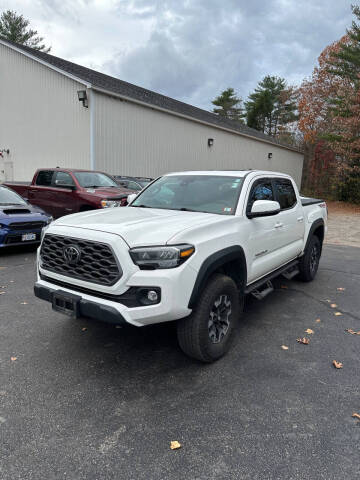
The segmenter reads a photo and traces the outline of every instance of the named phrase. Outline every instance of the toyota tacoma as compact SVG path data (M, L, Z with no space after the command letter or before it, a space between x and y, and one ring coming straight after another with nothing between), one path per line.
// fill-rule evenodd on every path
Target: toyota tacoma
M327 210L325 201L301 197L294 181L290 176L280 173L250 170L246 171L214 171L173 173L162 176L148 186L137 195L130 195L128 207L80 213L60 218L44 229L42 242L38 253L35 295L51 303L54 310L76 317L83 316L116 324L127 323L138 327L169 321L177 321L177 334L180 347L189 356L205 362L212 362L224 355L230 348L241 313L245 295L251 293L260 300L273 290L272 280L281 274L289 279L295 277L307 282L313 280L318 269L327 222Z

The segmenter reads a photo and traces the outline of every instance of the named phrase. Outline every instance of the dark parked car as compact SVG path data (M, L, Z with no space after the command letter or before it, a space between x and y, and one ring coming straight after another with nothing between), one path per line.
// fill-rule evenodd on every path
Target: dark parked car
M124 188L131 189L129 190L140 191L146 186L153 180L152 178L144 177L135 177L123 176L115 175L114 177L117 183Z
M127 204L127 196L135 191L128 189L117 184L113 177L103 172L71 169L54 168L52 169L40 169L36 171L31 184L21 183L7 183L6 185L17 192L25 199L30 201L33 205L37 205L56 218L69 214L90 210L122 206Z
M51 222L52 218L38 207L34 207L28 203L14 191L0 184L0 248L10 246L29 244L36 244L40 242L42 229Z

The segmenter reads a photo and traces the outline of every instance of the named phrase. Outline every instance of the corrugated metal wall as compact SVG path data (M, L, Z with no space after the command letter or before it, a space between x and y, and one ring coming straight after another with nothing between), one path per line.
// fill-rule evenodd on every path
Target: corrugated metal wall
M86 88L81 84L76 82L5 46L0 44L0 149L6 148L10 149L10 155L5 155L5 160L13 162L15 180L31 180L36 168L60 166L64 167L85 168L90 168L89 155L90 136L89 119L89 109L84 108L77 98L77 90Z
M155 177L170 171L216 169L261 169L278 171L291 174L300 186L303 161L303 155L293 151L224 131L138 105L96 92L95 101L95 168L112 174L139 175ZM214 138L214 145L208 148L208 138ZM267 159L269 151L273 154L272 159Z

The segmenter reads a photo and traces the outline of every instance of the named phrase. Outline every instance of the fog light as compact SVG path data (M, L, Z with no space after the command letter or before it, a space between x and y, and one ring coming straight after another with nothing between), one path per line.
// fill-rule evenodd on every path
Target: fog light
M149 290L147 294L147 297L150 302L157 302L158 298L158 296L157 292L153 290Z

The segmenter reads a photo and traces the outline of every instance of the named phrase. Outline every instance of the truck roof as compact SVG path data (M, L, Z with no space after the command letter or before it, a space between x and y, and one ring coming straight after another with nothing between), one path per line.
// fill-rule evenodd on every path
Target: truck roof
M211 170L207 171L189 171L173 172L166 174L167 176L178 175L208 175L229 176L244 177L251 173L253 174L272 175L276 175L290 177L286 174L281 172L268 171L262 170Z
M36 172L44 170L49 171L59 171L59 170L67 172L86 172L105 173L106 175L113 176L110 174L108 174L105 172L95 170L85 169L78 169L62 167L45 167L43 168L37 168Z

